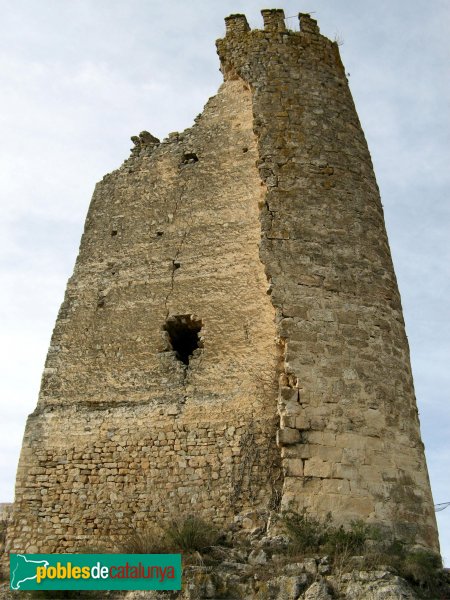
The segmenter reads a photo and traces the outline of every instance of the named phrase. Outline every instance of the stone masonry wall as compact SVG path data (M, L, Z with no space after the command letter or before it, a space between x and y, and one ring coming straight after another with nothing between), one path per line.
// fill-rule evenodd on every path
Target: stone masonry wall
M280 458L276 443L277 378L281 368L282 349L277 345L274 314L258 249L260 240L259 204L265 195L256 166L257 156L249 87L241 81L228 81L208 103L194 127L182 134L173 134L161 144L147 132L136 138L131 158L97 185L88 214L77 262L54 330L44 372L37 410L28 419L17 478L14 524L9 532L13 551L71 550L134 526L140 529L168 518L194 513L220 525L244 509L274 507L280 499ZM201 322L201 344L187 366L177 359L164 326L168 317L189 314Z
M36 411L28 419L18 472L13 522L8 533L10 550L34 552L71 551L135 527L194 512L222 526L243 510L291 507L321 517L329 512L344 525L361 517L410 542L438 550L437 532L417 413L401 305L387 239L381 203L367 146L357 116L336 45L320 34L315 20L302 14L300 32L287 31L282 10L264 10L264 30L251 31L243 14L226 18L227 36L217 43L225 82L192 128L161 143L146 132L135 138L131 158L97 185L88 214L80 251L53 333ZM200 325L199 344L186 366L176 353L165 326L180 315Z
M353 103L336 44L321 35L316 22L307 15L300 15L300 32L286 31L283 10L263 10L264 31L250 31L244 15L233 15L227 19L227 34L217 45L225 80L243 79L252 88L254 127L258 138L260 178L268 188L261 214L262 234L261 257L270 281L279 337L285 341L284 371L279 390L280 429L277 436L283 459L284 480L282 506L304 510L316 516L331 514L343 523L359 518L374 522L403 539L438 550L437 531L416 406L401 304L386 234L381 203L368 148Z

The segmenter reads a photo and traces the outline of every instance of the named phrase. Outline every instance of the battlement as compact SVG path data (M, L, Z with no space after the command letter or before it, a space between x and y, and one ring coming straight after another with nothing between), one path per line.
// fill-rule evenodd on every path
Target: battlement
M287 32L285 13L283 9L264 9L260 11L263 17L264 29L265 32L280 33ZM226 36L233 36L242 34L251 31L246 16L242 14L233 14L225 18L226 28ZM320 33L316 20L312 19L308 13L299 13L298 16L301 33L316 34Z
M262 9L261 13L263 17L264 25L264 30L272 32L282 32L286 31L285 18L284 11L281 9Z
M292 17L286 18L283 9L262 9L262 13L264 28L251 30L245 14L232 14L225 19L226 27L226 35L215 42L221 63L221 70L225 80L233 80L237 78L242 78L247 81L253 77L250 73L248 66L258 54L257 62L261 65L266 63L268 55L286 56L283 60L291 60L291 68L300 72L313 67L318 61L323 65L328 65L330 77L339 77L341 87L345 85L346 78L337 44L321 34L316 20L307 13L298 13L300 30L289 29L286 23L292 23ZM259 79L262 67L254 70L254 75Z
M320 30L315 19L312 19L308 13L299 13L298 17L300 25L300 31L304 33L319 34Z
M244 33L250 31L250 27L247 20L245 15L241 14L233 14L225 18L226 30L226 35L232 35Z

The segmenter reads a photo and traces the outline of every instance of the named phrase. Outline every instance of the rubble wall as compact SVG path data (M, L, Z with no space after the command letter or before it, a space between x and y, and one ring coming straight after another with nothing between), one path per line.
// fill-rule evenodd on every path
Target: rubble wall
M126 531L131 526L140 529L183 514L200 514L209 521L220 525L245 509L275 507L280 497L280 457L276 444L278 375L282 350L277 343L273 309L267 290L267 280L259 255L260 231L259 211L265 192L256 167L257 151L249 86L241 81L228 81L208 103L194 127L182 134L173 134L161 144L147 133L136 138L131 158L97 185L90 207L77 261L56 323L45 367L37 410L28 419L17 477L15 519L10 531L11 550L32 552L68 551ZM168 318L188 315L201 324L199 345L186 365L178 359L164 328Z

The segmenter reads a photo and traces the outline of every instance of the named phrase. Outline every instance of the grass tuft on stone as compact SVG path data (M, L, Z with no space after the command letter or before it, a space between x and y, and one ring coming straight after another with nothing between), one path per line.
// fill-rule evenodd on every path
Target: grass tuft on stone
M119 545L119 551L123 553L138 554L157 553L162 554L180 552L188 554L196 552L205 552L211 547L218 544L221 535L215 527L202 519L193 515L173 519L159 530L150 528L141 530L132 529L124 536Z
M218 544L221 535L215 527L200 518L193 515L190 515L185 518L174 520L165 528L165 533L172 546L180 551L187 552L202 552L213 546Z

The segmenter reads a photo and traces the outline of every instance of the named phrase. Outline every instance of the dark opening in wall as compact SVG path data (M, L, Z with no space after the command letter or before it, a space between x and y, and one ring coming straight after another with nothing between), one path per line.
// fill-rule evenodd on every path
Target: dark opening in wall
M198 156L194 153L184 153L182 159L182 165L191 164L198 162Z
M193 318L191 315L181 315L168 318L164 326L164 330L168 333L170 345L172 349L176 354L177 359L184 363L185 365L189 365L189 362L195 350L201 347L201 342L199 337L199 333L202 327L202 322Z

